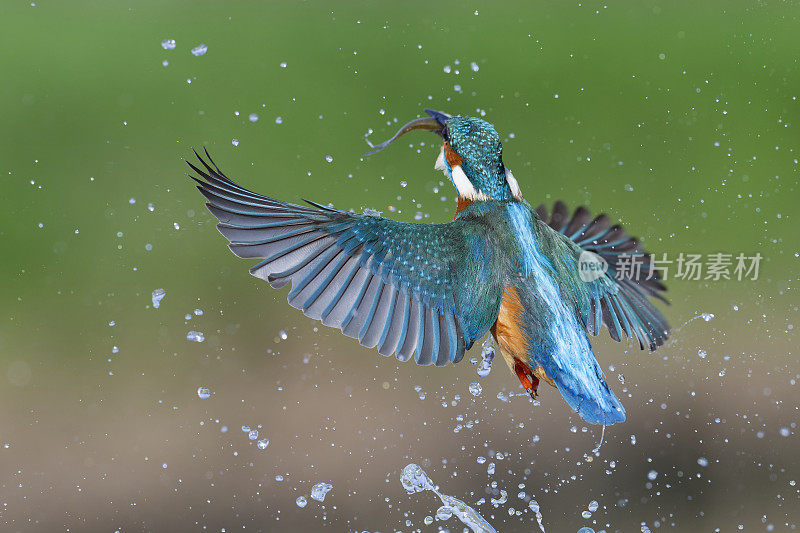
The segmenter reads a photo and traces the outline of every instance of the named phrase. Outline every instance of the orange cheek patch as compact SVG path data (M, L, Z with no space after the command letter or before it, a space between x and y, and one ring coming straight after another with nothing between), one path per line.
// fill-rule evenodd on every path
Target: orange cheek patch
M445 142L444 145L445 158L447 162L451 168L461 165L462 161L461 157L454 151L453 151L448 142Z

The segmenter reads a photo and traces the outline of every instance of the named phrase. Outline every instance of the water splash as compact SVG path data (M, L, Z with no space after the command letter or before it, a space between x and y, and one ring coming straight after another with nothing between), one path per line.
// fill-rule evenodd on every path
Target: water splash
M542 533L545 533L545 529L543 525L543 517L538 502L533 498L529 503L529 507L532 512L534 512L540 529Z
M402 470L400 481L408 494L412 494L425 491L432 491L439 497L443 505L437 511L437 518L445 515L447 509L466 525L475 533L496 533L495 529L472 508L462 501L454 497L439 492L431 480L421 467L411 462Z
M709 322L714 320L715 316L713 313L703 312L691 318L678 327L673 329L671 333L671 339L664 346L670 346L674 345L678 338L678 333L686 326L690 323L695 321L701 319L705 322Z
M487 377L491 371L492 364L495 354L495 349L492 337L488 337L486 341L484 341L481 354L482 360L479 364L477 370L477 374L481 377Z
M604 442L605 427L607 426L603 425L602 427L600 440L597 444L592 450L592 452L595 456L599 456L599 452Z

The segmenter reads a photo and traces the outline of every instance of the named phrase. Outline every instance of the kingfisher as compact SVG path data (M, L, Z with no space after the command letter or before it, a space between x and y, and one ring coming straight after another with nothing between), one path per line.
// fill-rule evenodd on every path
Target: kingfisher
M608 425L626 420L624 408L608 384L592 350L589 335L598 335L604 323L614 341L625 337L651 351L664 343L670 327L651 299L664 300L661 276L639 241L603 214L595 217L582 205L570 214L565 204L558 200L549 212L543 204L533 208L524 198L517 179L505 165L500 137L492 124L475 117L454 115L426 109L427 116L407 122L395 135L364 156L376 153L411 131L424 130L438 135L443 140L435 165L457 189L455 219L447 223L421 224L392 220L367 209L364 213L345 211L311 201L301 206L254 193L226 177L206 150L198 165L187 162L195 174L191 174L231 251L239 257L259 260L249 272L277 289L291 283L287 301L293 307L388 357L394 354L400 362L413 358L417 364L442 366L458 363L476 341L491 333L507 366L534 399L542 380L557 389L571 408L588 423Z

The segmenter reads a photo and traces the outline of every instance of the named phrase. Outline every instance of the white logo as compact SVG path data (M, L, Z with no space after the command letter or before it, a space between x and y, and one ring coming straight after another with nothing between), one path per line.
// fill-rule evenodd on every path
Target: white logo
M607 262L601 257L593 252L584 250L581 253L578 259L578 272L580 277L583 281L588 283L596 280L604 276L608 268Z

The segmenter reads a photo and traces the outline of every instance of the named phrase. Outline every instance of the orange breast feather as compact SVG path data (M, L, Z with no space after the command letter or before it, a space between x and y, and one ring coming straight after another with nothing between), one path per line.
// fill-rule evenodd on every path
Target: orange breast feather
M535 393L539 380L542 380L555 387L552 379L546 375L542 367L531 368L529 361L529 348L522 324L523 307L516 289L512 286L507 286L504 291L497 320L491 329L493 335L508 366L519 378L525 388L530 389Z
M499 345L504 356L527 361L528 349L527 341L521 323L523 309L516 289L509 285L504 291L497 321L492 328L492 332Z

